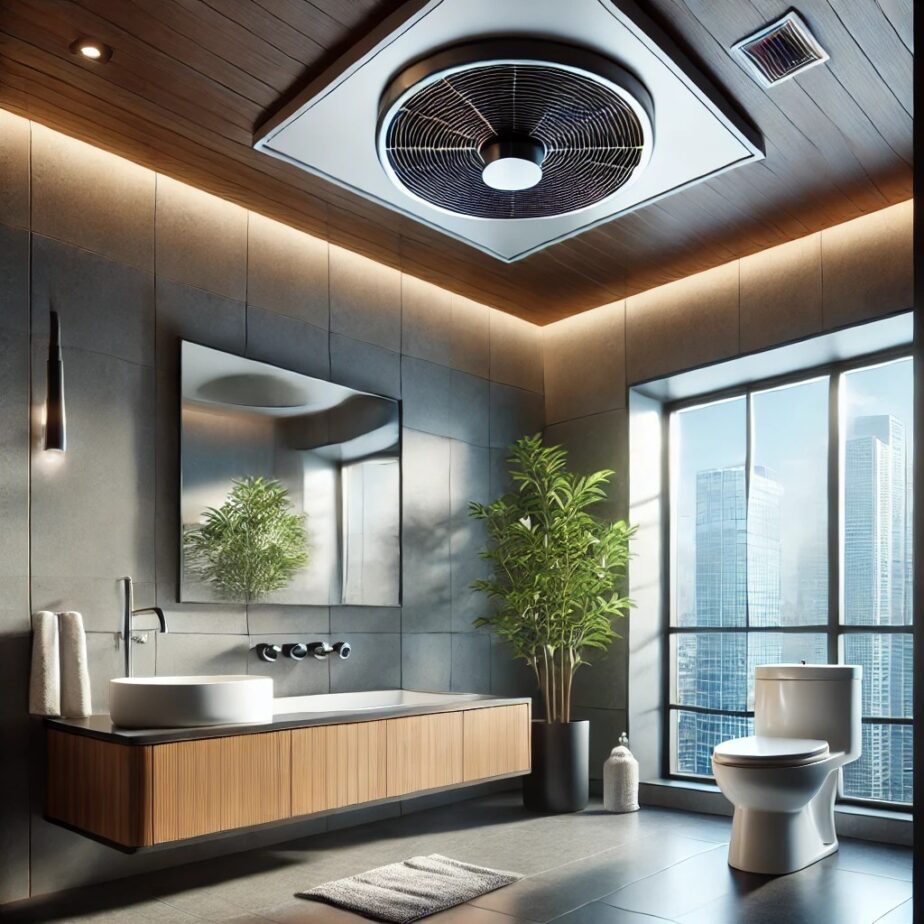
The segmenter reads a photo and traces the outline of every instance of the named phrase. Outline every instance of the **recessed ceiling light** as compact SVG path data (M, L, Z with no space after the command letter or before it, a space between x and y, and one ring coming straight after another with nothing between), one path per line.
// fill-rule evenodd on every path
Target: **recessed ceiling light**
M80 56L89 60L103 62L108 61L111 56L112 52L111 48L100 41L92 38L85 37L77 40L71 44L70 49L72 53Z

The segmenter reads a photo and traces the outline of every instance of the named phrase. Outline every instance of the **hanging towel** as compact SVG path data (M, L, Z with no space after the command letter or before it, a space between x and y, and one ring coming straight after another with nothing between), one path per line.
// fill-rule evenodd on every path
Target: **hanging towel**
M83 718L92 714L90 684L85 633L81 613L73 611L59 613L61 715L70 718Z
M33 639L30 684L30 695L29 710L31 715L46 716L57 716L61 715L60 702L60 671L58 621L56 614L48 611L40 611L32 615Z

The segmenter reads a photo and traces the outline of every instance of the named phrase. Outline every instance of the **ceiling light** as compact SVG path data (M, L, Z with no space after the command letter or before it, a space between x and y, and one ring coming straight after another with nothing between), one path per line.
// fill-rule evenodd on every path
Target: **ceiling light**
M72 53L80 56L89 60L103 62L108 61L111 56L112 52L111 48L100 41L96 39L86 37L77 40L71 44L70 49Z
M545 156L545 146L534 139L527 137L506 139L494 138L481 148L480 154L485 163L482 173L482 178L485 184L495 190L508 191L516 191L528 189L537 185L542 177L542 162Z

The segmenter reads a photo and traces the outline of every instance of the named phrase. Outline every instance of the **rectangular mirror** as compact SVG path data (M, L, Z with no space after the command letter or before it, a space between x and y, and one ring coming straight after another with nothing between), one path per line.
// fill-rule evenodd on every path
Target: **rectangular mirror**
M282 604L394 606L400 604L400 426L398 402L185 341L182 345L180 599L184 602L237 602Z

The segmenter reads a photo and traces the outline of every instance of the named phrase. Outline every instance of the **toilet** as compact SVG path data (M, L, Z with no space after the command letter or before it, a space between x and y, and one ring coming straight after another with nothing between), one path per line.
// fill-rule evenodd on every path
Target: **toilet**
M754 873L779 875L797 871L835 852L838 847L833 811L841 767L859 758L861 751L861 666L780 664L756 667L754 735L722 742L713 751L712 765L717 784L734 808L728 863L736 869Z

